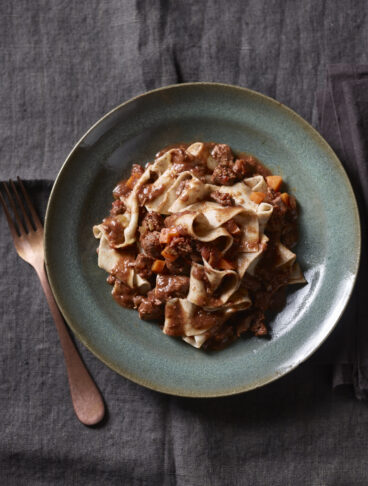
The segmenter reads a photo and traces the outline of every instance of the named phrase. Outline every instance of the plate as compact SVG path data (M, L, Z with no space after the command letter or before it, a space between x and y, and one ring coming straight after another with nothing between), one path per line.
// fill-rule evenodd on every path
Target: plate
M202 397L222 396L247 391L272 381L290 371L312 354L334 328L346 305L352 291L358 268L360 252L360 227L357 206L350 183L342 166L330 147L310 125L293 111L272 99L248 89L214 83L190 83L161 88L137 97L117 107L96 123L75 146L67 158L55 182L48 204L45 227L45 250L46 266L51 286L60 309L73 332L100 360L120 374L146 387L174 395ZM227 143L236 151L245 151L253 154L275 173L281 174L300 205L300 243L295 251L309 284L289 292L286 307L271 322L272 339L241 339L221 352L204 352L163 334L158 325L140 320L136 311L119 307L110 295L111 288L106 282L106 273L97 267L96 242L91 228L108 213L112 199L112 189L120 179L128 174L131 164L151 161L158 150L167 145L200 140Z

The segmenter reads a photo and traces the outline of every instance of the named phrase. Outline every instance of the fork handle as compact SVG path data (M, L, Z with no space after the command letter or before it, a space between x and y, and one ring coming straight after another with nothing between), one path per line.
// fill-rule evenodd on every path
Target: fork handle
M105 406L101 395L98 389L81 358L70 336L63 318L59 310L51 290L43 263L36 270L44 292L57 329L65 360L72 401L75 412L79 420L86 425L94 425L101 421L105 413Z

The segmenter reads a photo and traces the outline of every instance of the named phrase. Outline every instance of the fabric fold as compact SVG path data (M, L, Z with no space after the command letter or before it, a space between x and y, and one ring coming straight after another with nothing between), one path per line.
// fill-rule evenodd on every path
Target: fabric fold
M358 399L368 399L368 315L365 302L368 289L368 261L367 257L366 240L368 205L368 144L367 140L368 126L368 65L359 65L342 64L329 66L327 74L327 86L324 91L317 94L317 102L319 130L339 156L350 178L358 203L362 229L362 249L360 270L353 294L337 329L339 338L334 340L333 353L332 358L334 363L333 386L346 385L353 385L355 394Z

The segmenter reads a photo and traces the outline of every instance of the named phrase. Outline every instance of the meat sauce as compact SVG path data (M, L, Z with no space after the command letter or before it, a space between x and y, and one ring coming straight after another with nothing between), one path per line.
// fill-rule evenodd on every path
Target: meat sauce
M129 250L123 264L115 268L107 280L114 288L112 293L116 302L124 307L137 309L142 319L163 321L166 301L175 298L185 298L189 290L189 276L193 262L202 263L203 257L215 268L220 268L224 258L229 265L236 265L236 255L241 243L239 239L240 231L234 220L227 221L226 228L233 237L233 245L224 257L215 244L197 241L175 226L176 214L166 216L146 211L143 206L166 190L163 186L154 187L154 176L139 188L138 195L139 204L142 208L139 219L139 241L137 246ZM208 312L199 307L192 319L194 326L203 327L203 321L210 322L209 337L203 346L204 349L220 349L242 336L256 335L261 337L269 334L265 321L265 312L272 309L279 310L284 302L284 291L288 281L288 272L276 270L277 258L275 243L279 241L289 248L294 247L298 239L296 199L290 196L286 199L280 192L269 187L263 201L273 205L273 213L267 225L265 232L269 239L265 252L253 275L246 274L241 284L248 292L253 304L247 311L239 312L230 320L225 318L223 312ZM270 176L271 172L252 155L244 153L235 156L228 145L223 144L206 143L199 154L186 153L189 144L180 144L164 148L155 157L161 156L169 149L173 149L172 164L177 174L189 170L204 181L221 186L230 186L254 175ZM121 181L113 191L114 200L110 214L103 222L110 244L115 245L123 238L124 228L114 217L125 212L124 200L128 197L145 169L135 164L128 179ZM133 268L143 278L151 283L152 289L144 296L126 285L128 273ZM182 319L180 306L171 306L169 312L172 324L169 333L174 336L178 335ZM236 205L231 196L225 192L214 191L207 198L226 207ZM195 277L205 283L205 288L209 290L209 283L203 268L196 266L193 271ZM176 191L177 198L184 192L187 181L183 180ZM214 163L214 169L209 168L207 160L210 155ZM166 236L173 228L178 232L165 241ZM258 246L249 250L258 251ZM212 295L212 300L216 300L216 295Z
M191 325L194 329L211 328L215 326L219 326L225 319L223 312L208 312L200 308L196 308L194 313L191 317ZM178 302L176 302L168 308L166 310L165 316L170 323L170 327L167 331L167 334L173 336L180 336L182 329L182 323L186 316L183 312Z

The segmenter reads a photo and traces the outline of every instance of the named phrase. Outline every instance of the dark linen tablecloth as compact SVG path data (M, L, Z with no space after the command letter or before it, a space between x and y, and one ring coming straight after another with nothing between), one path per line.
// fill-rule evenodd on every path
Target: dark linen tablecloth
M331 388L335 368L321 358L334 355L328 342L319 350L319 354L279 381L249 393L220 399L186 399L167 396L145 389L113 373L80 345L81 352L107 403L108 415L104 423L94 429L81 426L72 410L61 350L54 327L34 271L17 257L2 213L0 217L0 320L0 485L180 485L367 485L368 417L367 402L356 399L350 387ZM0 180L18 175L31 180L44 179L29 186L41 207L51 184L73 143L105 112L132 96L157 86L186 81L220 81L254 88L285 103L310 121L318 122L317 110L313 108L316 91L325 87L326 65L336 63L367 64L368 3L364 0L250 1L96 1L17 1L0 3L0 54L2 73L0 87ZM356 100L354 84L346 88L346 99Z

